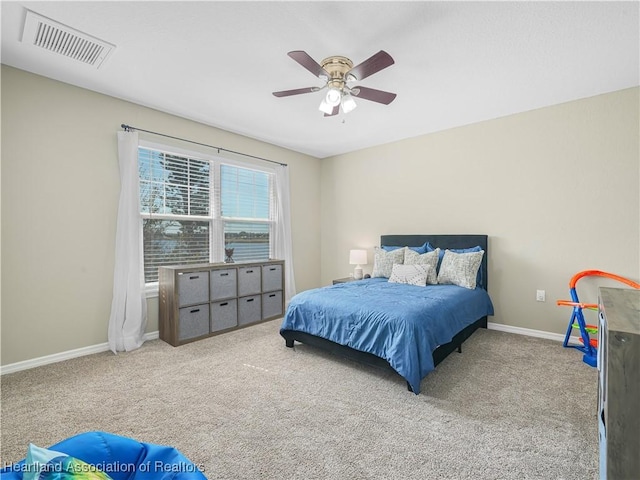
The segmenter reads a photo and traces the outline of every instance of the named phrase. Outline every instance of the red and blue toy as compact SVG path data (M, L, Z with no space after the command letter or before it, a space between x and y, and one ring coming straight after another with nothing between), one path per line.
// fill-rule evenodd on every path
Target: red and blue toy
M597 360L598 338L591 338L590 334L598 335L598 327L594 325L590 325L586 324L583 313L583 309L598 310L598 305L594 304L580 303L576 289L576 283L582 278L588 276L599 276L611 279L625 284L635 289L640 289L640 284L623 277L607 272L596 270L585 270L574 275L569 282L571 300L558 300L556 305L565 306L570 306L573 308L572 313L563 344L564 347L577 349L583 353L583 361L593 367L597 367ZM573 329L580 330L579 345L569 344L570 337Z

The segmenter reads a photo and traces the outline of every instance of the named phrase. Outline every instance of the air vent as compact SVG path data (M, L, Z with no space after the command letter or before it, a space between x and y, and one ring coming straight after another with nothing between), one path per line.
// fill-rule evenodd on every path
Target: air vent
M23 43L63 55L71 59L99 68L115 48L114 45L45 17L27 9L22 38Z

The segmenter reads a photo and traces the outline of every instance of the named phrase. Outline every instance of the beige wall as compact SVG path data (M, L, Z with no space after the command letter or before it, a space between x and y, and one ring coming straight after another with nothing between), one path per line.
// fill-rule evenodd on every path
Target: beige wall
M296 283L299 291L320 285L320 233L317 219L320 211L320 160L271 145L24 72L2 65L2 102L2 290L1 365L9 364L106 342L112 294L115 230L119 190L116 133L124 123L287 163L290 171L292 228ZM157 297L149 300L148 332L158 330Z
M640 217L639 88L632 89L560 105L320 160L113 98L2 66L2 284L1 365L9 364L105 342L112 292L114 239L119 187L115 134L122 122L284 162L290 165L294 262L298 291L330 283L330 279L349 275L348 250L357 246L372 249L384 233L487 233L490 237L490 293L497 309L493 322L563 334L570 311L555 305L555 299L568 297L568 279L579 270L597 268L640 280ZM596 285L606 283L585 278L579 285L583 301L595 301ZM157 302L150 298L148 332L157 330ZM546 289L547 302L535 302L535 289Z
M355 247L369 248L369 261L382 233L484 233L489 235L489 290L497 309L491 321L513 326L564 334L571 310L554 305L557 298L568 298L568 281L573 274L584 269L602 269L640 281L640 223L639 88L634 88L393 143L322 160L322 282L349 274L348 250ZM597 302L597 284L617 285L592 278L580 280L577 288L583 302ZM546 303L535 302L536 289L546 289Z

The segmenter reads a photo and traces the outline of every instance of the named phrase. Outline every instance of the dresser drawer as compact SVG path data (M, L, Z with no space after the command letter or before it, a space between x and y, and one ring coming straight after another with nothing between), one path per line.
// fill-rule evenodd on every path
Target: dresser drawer
M261 266L253 266L251 267L244 267L238 268L238 296L252 295L261 293Z
M179 340L185 340L209 334L209 304L204 304L179 309L179 329L178 336Z
M210 300L212 301L227 298L237 297L237 271L234 267L230 269L226 269L212 270L210 273Z
M261 295L257 295L238 299L238 325L245 325L257 322L262 319L261 312Z
M238 319L237 298L214 303L211 304L211 332L214 332L238 326Z
M282 316L283 312L282 295L282 291L271 292L262 294L262 318L265 319L272 317Z
M262 268L262 291L265 292L274 291L283 289L282 265L263 265Z
M178 306L182 307L183 306L209 302L209 272L205 271L199 272L186 272L178 274Z

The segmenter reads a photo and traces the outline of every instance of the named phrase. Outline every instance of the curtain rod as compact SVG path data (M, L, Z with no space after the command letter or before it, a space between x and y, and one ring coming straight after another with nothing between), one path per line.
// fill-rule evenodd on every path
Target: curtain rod
M280 165L284 167L288 166L287 164L248 154L227 149L190 140L165 134L142 129L137 127L131 126L123 123L121 126L125 131L130 131L135 130L143 132L165 137L190 143L214 149L218 150L218 152L222 151L247 157Z

